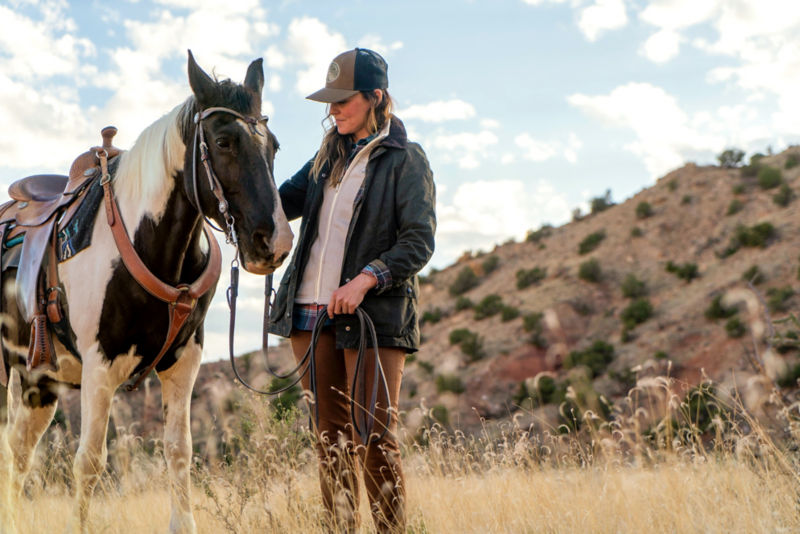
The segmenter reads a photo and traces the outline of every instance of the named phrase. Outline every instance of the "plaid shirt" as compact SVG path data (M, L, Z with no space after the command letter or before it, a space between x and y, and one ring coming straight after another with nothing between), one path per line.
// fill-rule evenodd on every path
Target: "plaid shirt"
M324 305L318 304L296 304L293 311L292 321L292 325L294 329L305 331L312 331L320 312L321 312ZM329 318L325 321L324 327L334 326L333 320Z

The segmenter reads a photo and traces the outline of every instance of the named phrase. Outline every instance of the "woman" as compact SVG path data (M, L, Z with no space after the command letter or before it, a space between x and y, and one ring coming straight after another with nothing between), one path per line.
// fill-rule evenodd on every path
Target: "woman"
M300 360L311 342L311 331L318 316L327 305L327 319L315 352L318 423L317 433L322 495L334 528L352 530L359 526L357 464L361 465L375 525L382 532L404 532L404 502L405 488L396 433L399 392L406 353L417 351L420 342L417 315L418 273L429 260L434 250L435 192L431 170L421 146L407 141L403 123L392 114L392 100L388 93L387 65L381 56L370 50L357 48L335 57L329 68L325 87L306 98L329 104L327 118L333 120L315 157L280 187L280 198L289 221L302 216L300 233L292 261L281 282L272 314L271 332L291 339L294 356ZM387 433L378 441L365 446L353 432L349 402L355 369L360 328L355 312L359 306L375 324L381 364L385 375L390 399L381 391L376 402L375 430L379 435L387 422L387 406L393 407ZM373 368L367 358L366 391L371 391ZM310 390L308 374L302 384Z

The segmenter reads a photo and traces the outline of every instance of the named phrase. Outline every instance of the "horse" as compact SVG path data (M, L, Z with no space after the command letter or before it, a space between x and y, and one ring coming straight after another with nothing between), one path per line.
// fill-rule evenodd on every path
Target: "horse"
M279 144L261 114L261 95L264 82L262 58L249 64L243 84L209 77L188 52L188 79L193 94L143 131L129 150L120 152L113 175L103 166L105 184L117 205L116 215L142 264L159 280L181 291L203 274L217 253L217 268L210 290L197 297L187 309L182 327L170 333L174 304L166 304L141 286L112 231L109 197L105 197L91 228L91 245L56 265L70 337L76 350L68 350L60 336L54 342L56 361L52 369L25 368L31 329L24 319L13 286L17 273L12 268L2 274L3 345L4 365L10 376L5 454L10 456L10 499L17 498L31 466L33 451L56 412L59 387L80 387L81 423L79 444L74 461L76 519L84 532L88 531L89 501L107 461L106 437L113 394L124 382L154 369L160 381L165 422L163 446L170 480L171 532L194 532L196 528L190 501L191 436L190 431L190 397L202 358L204 320L219 276L219 246L205 225L210 218L238 245L234 262L255 274L271 274L289 254L293 236L283 211L273 176L273 162Z

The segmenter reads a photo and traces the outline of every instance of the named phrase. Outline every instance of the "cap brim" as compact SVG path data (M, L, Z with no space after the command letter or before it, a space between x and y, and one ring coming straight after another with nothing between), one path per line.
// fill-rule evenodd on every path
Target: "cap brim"
M360 91L353 90L328 88L324 88L306 97L306 99L326 103L335 103L349 98Z

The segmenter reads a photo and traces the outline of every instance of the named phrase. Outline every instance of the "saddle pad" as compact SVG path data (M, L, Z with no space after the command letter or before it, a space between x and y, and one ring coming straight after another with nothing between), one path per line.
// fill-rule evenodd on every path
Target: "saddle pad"
M59 262L66 261L89 246L97 213L103 198L103 189L99 180L95 179L90 185L85 197L72 216L66 223L61 223L57 236L57 253Z

